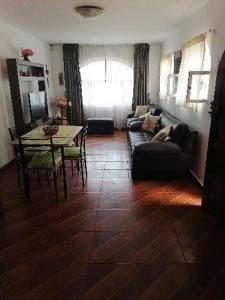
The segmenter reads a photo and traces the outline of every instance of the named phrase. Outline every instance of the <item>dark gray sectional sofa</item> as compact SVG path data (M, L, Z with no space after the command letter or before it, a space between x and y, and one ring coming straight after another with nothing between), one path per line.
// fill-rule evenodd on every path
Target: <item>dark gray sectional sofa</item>
M159 130L165 127L170 127L172 128L170 136L163 142L151 142L153 134L141 131L141 127L144 121L139 119L137 120L129 120L131 115L128 115L128 140L130 145L132 158L132 176L134 179L143 178L173 178L181 175L188 171L191 165L194 147L197 137L197 132L188 127L188 126L160 108L154 105L154 111L162 111L159 126Z

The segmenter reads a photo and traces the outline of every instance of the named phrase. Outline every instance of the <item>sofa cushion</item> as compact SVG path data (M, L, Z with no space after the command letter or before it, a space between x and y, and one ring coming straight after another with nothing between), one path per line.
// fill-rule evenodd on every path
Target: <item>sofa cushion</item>
M160 120L160 117L158 116L153 116L151 115L147 117L144 121L141 128L142 131L151 132L149 133L155 134L156 129L158 124Z
M153 137L154 138L150 141L152 142L159 141L163 142L161 141L165 141L165 140L169 135L171 131L171 128L170 127L166 127L162 129Z
M182 152L182 150L180 146L175 143L171 142L154 142L152 143L145 143L139 144L134 147L135 149L135 153L145 155L176 155Z
M128 126L129 130L134 131L140 131L143 123L145 121L138 119L136 120L135 120L131 122L130 122Z
M148 111L148 105L137 105L134 115L135 118L138 118L142 115L147 113Z
M176 143L180 144L186 133L187 129L187 125L180 121L175 118L169 114L165 112L160 116L162 116L160 120L160 128L169 127L173 128L171 130L170 136L172 141Z

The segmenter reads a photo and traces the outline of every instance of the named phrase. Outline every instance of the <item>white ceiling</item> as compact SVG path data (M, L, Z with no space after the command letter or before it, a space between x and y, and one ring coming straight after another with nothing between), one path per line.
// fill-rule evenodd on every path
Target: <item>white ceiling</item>
M13 25L25 31L30 32L36 36L50 43L64 43L68 42L87 43L123 43L146 42L160 42L166 39L173 28L182 24L185 20L189 18L205 5L210 0L97 0L95 1L69 0L0 0L0 18ZM80 5L97 5L105 8L105 13L102 18L91 20L85 19L75 13L74 7Z

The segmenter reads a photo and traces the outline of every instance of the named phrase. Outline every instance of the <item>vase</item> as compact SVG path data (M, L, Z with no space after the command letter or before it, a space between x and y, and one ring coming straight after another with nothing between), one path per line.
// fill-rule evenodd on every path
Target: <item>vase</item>
M26 55L24 55L23 58L24 61L30 61L28 56Z

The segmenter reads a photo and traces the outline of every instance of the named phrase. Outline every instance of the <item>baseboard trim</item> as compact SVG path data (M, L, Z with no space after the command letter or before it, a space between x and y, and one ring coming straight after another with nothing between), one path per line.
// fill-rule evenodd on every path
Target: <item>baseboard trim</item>
M189 170L192 175L197 181L201 186L202 188L203 186L203 182L201 182L194 172L190 169L191 170Z

